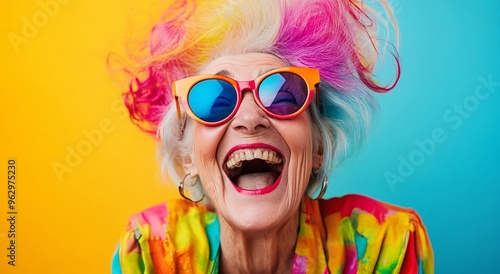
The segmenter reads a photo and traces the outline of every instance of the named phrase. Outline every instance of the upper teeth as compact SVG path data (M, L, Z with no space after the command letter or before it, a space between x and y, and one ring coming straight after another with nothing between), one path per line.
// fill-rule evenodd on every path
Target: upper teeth
M228 168L236 168L242 166L242 161L257 159L263 160L271 164L277 164L282 162L281 156L272 150L261 148L263 149L248 149L238 150L232 153L228 158L226 164Z

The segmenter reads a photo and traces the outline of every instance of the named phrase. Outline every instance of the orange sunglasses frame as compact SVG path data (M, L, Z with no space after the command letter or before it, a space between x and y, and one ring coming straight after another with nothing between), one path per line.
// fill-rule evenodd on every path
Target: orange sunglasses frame
M268 115L274 118L283 119L290 119L296 117L308 107L314 98L316 86L320 83L320 75L319 70L315 68L293 67L284 67L269 71L255 79L250 81L237 81L229 77L218 75L201 75L189 77L175 81L173 84L173 96L176 104L177 116L181 119L181 114L179 100L180 98L184 109L189 116L196 121L201 124L209 126L217 126L228 122L236 113L240 106L244 91L251 90L254 96L254 100L261 109ZM288 72L299 76L305 81L308 91L306 101L302 107L294 113L287 115L281 115L275 114L267 110L262 104L258 95L258 87L263 80L269 76L281 72ZM209 79L217 79L225 81L233 86L237 95L237 101L234 110L227 117L220 121L214 122L208 122L199 118L194 114L189 106L187 98L190 91L193 86L202 81Z

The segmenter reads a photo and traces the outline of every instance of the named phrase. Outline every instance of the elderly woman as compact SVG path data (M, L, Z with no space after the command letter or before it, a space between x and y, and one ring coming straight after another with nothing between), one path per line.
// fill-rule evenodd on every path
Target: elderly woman
M208 1L179 1L168 8L162 20L152 31L150 56L143 60L125 99L133 121L144 130L159 135L161 166L178 186L181 199L158 205L132 216L113 259L112 270L116 273L420 273L433 273L433 254L424 226L414 211L389 205L358 194L325 200L320 199L328 185L327 174L361 144L373 114L374 106L370 91L384 92L393 88L377 82L372 74L381 50L378 44L382 33L375 23L381 21L386 30L393 26L391 10L384 1L372 9L355 0ZM396 73L396 83L399 76L399 64ZM397 54L392 53L398 65Z

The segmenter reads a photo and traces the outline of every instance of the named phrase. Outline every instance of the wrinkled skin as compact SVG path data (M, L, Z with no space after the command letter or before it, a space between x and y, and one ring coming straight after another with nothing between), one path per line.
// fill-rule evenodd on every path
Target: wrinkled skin
M306 190L312 169L320 169L322 156L313 154L311 121L307 111L292 119L282 120L269 117L255 102L251 91L244 91L241 105L235 116L228 123L211 128L194 122L193 154L185 159L183 164L185 171L193 176L198 175L206 192L219 216L221 225L221 271L264 272L279 272L291 270L298 225L299 207ZM237 191L226 172L226 162L229 151L236 146L243 147L250 146L257 147L269 145L278 150L282 157L281 179L274 191L261 195L251 195ZM224 74L236 80L243 81L253 80L263 73L276 68L287 66L282 60L273 55L260 53L249 53L235 56L225 56L214 60L201 69L200 74L217 74L224 70ZM273 183L277 178L273 177L269 182L270 175L254 176L247 175L246 179L241 179L240 187L248 189L261 188Z

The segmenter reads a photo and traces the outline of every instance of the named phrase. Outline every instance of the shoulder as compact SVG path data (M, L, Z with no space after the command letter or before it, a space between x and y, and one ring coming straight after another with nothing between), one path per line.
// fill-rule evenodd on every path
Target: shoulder
M342 256L330 257L331 263L336 269L355 269L360 273L382 272L393 271L404 273L410 273L417 270L423 273L433 273L433 257L430 242L421 219L417 213L412 209L400 207L386 203L361 195L346 195L346 196L319 201L319 209L321 213L327 235L326 245L330 253L342 250Z
M337 197L325 200L320 200L319 204L323 217L327 217L333 215L338 215L342 217L356 217L362 214L366 214L370 215L378 221L376 222L382 223L388 219L394 214L407 216L409 218L416 218L420 220L417 214L413 209L401 207L383 202L366 196L354 194L350 194L341 197Z
M129 219L129 227L133 229L138 233L137 229L143 227L148 227L151 229L145 232L147 237L159 237L164 238L166 232L174 227L180 221L182 221L188 218L192 221L196 221L203 218L205 213L209 210L201 204L192 203L182 199L165 202L157 205L156 205L134 214Z
M130 216L128 225L127 226L127 230L136 233L135 237L140 237L145 236L149 238L152 236L159 236L163 234L161 230L165 228L168 215L168 205L166 202L154 206L134 214ZM145 230L146 227L150 229Z
M152 238L159 238L164 240L169 233L175 233L175 227L181 223L185 226L201 225L205 219L205 215L208 211L207 208L202 205L189 202L185 200L173 200L156 205L134 214L130 218L126 230L134 233L136 238L140 237L149 239Z
M183 200L175 200L156 205L140 212L133 214L120 238L112 264L113 273L176 273L191 263L192 254L195 241L201 241L200 246L207 242L205 232L207 224L214 221L214 215L209 213L204 206ZM201 254L197 255L206 256Z

